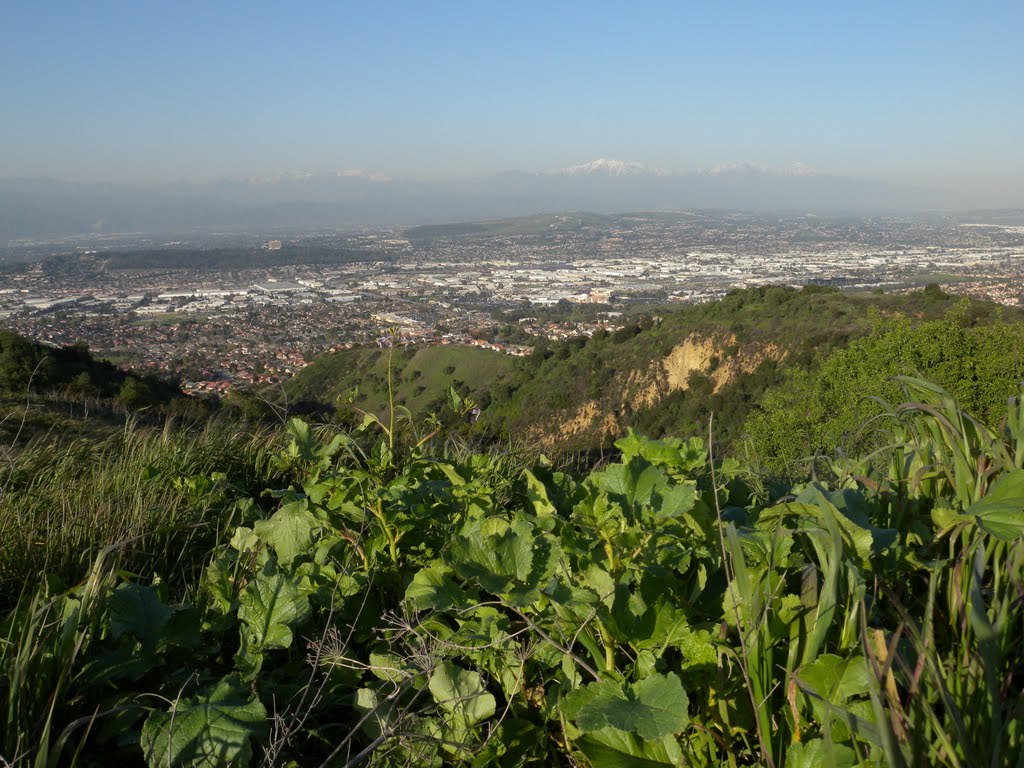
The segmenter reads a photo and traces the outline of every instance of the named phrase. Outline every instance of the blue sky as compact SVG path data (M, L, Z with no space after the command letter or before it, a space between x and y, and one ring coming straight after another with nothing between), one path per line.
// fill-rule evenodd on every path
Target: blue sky
M681 171L740 161L780 167L800 161L825 172L938 186L985 185L1024 192L1024 2L757 2L502 3L228 2L8 2L0 7L0 176L49 176L76 180L149 181L262 175L294 170L326 171L356 168L413 178L466 177L507 169L548 170L608 156Z

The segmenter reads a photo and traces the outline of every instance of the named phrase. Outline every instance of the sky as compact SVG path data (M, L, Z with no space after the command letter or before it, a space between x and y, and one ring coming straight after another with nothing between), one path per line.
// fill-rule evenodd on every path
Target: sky
M299 170L318 172L358 169L396 177L430 179L475 177L506 170L548 171L603 157L632 161L671 171L686 171L743 161L774 168L802 162L821 172L943 188L996 189L1024 204L1024 1L841 2L837 0L810 2L484 2L221 2L69 2L4 0L0 16L0 177L48 177L84 181L145 182L261 176Z

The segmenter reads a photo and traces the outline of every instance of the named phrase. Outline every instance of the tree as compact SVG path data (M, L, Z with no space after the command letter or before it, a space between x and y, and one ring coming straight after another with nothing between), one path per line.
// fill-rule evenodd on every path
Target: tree
M140 408L152 404L154 395L151 388L148 383L135 377L129 376L124 381L122 385L117 399L128 408Z
M40 346L10 332L0 332L0 391L15 393L23 392L33 380L37 385L47 382L47 375L51 366L46 361L47 357Z

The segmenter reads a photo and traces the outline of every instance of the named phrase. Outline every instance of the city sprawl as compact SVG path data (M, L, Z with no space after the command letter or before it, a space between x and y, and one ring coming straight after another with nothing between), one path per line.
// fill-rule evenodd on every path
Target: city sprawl
M608 215L564 214L472 224L375 231L300 233L207 233L165 239L137 236L93 236L56 242L10 242L0 273L0 324L50 345L86 342L97 356L180 379L188 392L215 391L286 378L322 352L358 343L371 343L393 328L408 342L426 344L477 344L513 354L528 354L535 337L562 338L620 324L631 308L676 302L704 302L736 288L765 284L820 284L852 289L905 291L934 281L951 291L1011 304L1019 303L1024 287L1024 225L976 216L922 216L833 219L717 213ZM227 246L244 257L231 260L175 259L179 254L215 253Z

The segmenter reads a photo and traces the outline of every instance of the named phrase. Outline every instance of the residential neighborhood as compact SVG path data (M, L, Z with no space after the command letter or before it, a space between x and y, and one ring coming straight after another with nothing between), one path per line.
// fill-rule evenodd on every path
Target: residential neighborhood
M322 352L373 341L393 328L407 344L474 344L514 355L529 354L535 338L555 340L619 327L623 313L640 307L712 300L735 288L766 284L817 284L848 289L906 291L933 281L952 291L1009 304L1019 304L1024 286L1024 227L963 222L949 216L888 217L849 219L694 213L605 216L566 214L495 223L469 235L457 227L315 235L319 250L337 248L351 255L344 263L301 263L311 235L252 238L241 245L253 254L297 252L296 263L269 267L180 268L173 257L211 244L114 239L11 246L0 285L0 324L34 339L57 345L86 341L96 354L124 365L174 377L190 392L215 392L286 379ZM127 248L150 254L157 248L169 258L167 269L125 269Z

